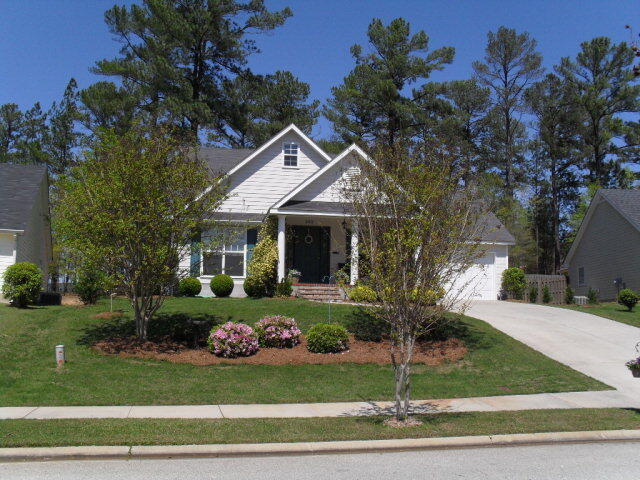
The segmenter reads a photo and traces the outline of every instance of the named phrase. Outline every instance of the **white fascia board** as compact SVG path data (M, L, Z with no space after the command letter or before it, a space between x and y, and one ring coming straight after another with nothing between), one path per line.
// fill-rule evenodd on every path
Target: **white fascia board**
M288 133L293 131L301 137L328 162L331 162L331 157L325 152L303 132L298 127L293 124L291 124L282 130L276 135L269 140L245 159L228 172L225 176L230 176L242 168L247 164Z
M311 216L334 217L352 217L352 214L344 213L329 213L317 212L297 211L285 210L287 211L282 211L275 209L269 213L275 215L283 215L288 216L292 215L299 216Z
M368 160L369 158L365 152L358 146L354 143L342 152L323 167L302 182L278 201L270 208L277 209L281 207L299 193L314 182L326 172L344 159L351 152L356 152L361 155L364 159Z
M315 150L318 152L325 161L330 162L332 158L311 139L294 124L290 124L256 150L228 172L223 175L218 181L222 181L230 176L246 165L289 132L294 132L297 134ZM212 189L212 187L207 187L202 195L208 194Z

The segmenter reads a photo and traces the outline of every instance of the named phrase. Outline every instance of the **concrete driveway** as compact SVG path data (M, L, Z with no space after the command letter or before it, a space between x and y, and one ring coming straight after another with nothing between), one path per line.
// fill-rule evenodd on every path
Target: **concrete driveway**
M640 329L594 315L561 308L503 301L476 301L471 304L465 314L485 321L501 331L552 358L617 389L622 393L637 398L640 394L640 378L634 378L625 366L625 362L640 354L636 353L635 346L640 340Z

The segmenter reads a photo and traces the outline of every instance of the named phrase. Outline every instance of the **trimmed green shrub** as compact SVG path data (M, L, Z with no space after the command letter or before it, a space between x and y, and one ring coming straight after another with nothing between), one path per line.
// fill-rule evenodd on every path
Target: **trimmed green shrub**
M538 293L538 289L537 285L533 284L532 283L529 287L529 302L532 303L536 303L537 301Z
M180 296L193 297L197 295L201 292L202 286L200 280L196 278L191 277L187 277L180 280L178 286L178 292Z
M526 288L526 279L524 271L517 267L511 267L503 271L501 287L504 290L515 299L522 299Z
M88 305L96 304L100 296L103 295L106 287L106 276L98 270L92 269L83 269L78 274L78 278L73 291L78 294L83 304Z
M260 298L266 295L263 282L258 278L254 276L250 276L245 279L243 286L245 292L248 297L255 298Z
M573 289L569 286L568 285L565 291L565 303L568 304L574 304L575 301Z
M347 330L352 333L357 340L376 342L380 342L384 334L388 333L389 327L385 321L361 308L359 308L350 315L347 319Z
M552 298L549 287L548 285L545 285L543 289L542 299L543 303L548 304L552 301Z
M598 304L598 291L593 288L590 287L587 293L588 303L589 304L593 305Z
M314 353L335 353L343 351L348 348L348 332L342 325L336 324L318 323L311 328L307 335L307 346L308 350Z
M632 311L633 309L640 299L640 298L635 292L630 289L624 289L619 292L618 297L618 303L626 307L628 311Z
M43 277L41 270L35 264L28 262L18 262L8 267L4 272L2 290L3 296L11 302L11 304L19 308L24 308L31 304L36 302L42 287Z
M354 302L363 303L371 303L377 301L377 296L374 290L367 286L363 285L358 285L349 290L348 295L349 299Z
M293 291L292 286L291 280L289 278L285 278L282 282L280 282L276 285L275 294L276 297L290 297Z
M224 274L219 274L211 279L210 286L212 293L217 297L228 297L232 292L234 287L234 283L232 278L228 275Z

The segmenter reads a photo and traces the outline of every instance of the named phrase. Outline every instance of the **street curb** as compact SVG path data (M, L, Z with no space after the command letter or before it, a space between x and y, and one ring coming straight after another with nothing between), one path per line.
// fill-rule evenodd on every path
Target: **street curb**
M199 457L283 456L288 455L385 452L417 450L472 448L579 443L640 441L640 430L610 430L606 431L562 432L451 437L407 439L315 442L285 443L185 445L145 446L95 446L73 447L31 448L0 448L0 462L62 460L172 458Z

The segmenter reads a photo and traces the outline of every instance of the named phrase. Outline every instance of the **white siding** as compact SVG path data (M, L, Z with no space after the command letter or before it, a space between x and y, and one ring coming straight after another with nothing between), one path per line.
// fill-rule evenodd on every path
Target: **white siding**
M326 164L325 159L305 141L294 132L290 132L252 160L248 164L232 175L229 181L229 197L220 207L219 211L225 212L266 213L270 207L320 168ZM298 167L284 167L283 143L292 142L299 144Z
M46 287L49 264L51 260L51 241L48 217L49 213L48 206L48 186L45 181L41 185L38 199L34 204L29 220L25 229L24 233L18 234L17 239L16 262L30 262L38 266L43 271L43 287Z
M15 234L11 233L0 233L0 289L3 282L3 276L5 269L15 262ZM1 293L0 294L0 298L2 298Z
M339 202L343 201L342 191L345 186L345 182L353 173L357 171L356 162L350 153L349 157L344 159L324 173L312 183L303 190L294 196L293 200L306 201L314 201Z

